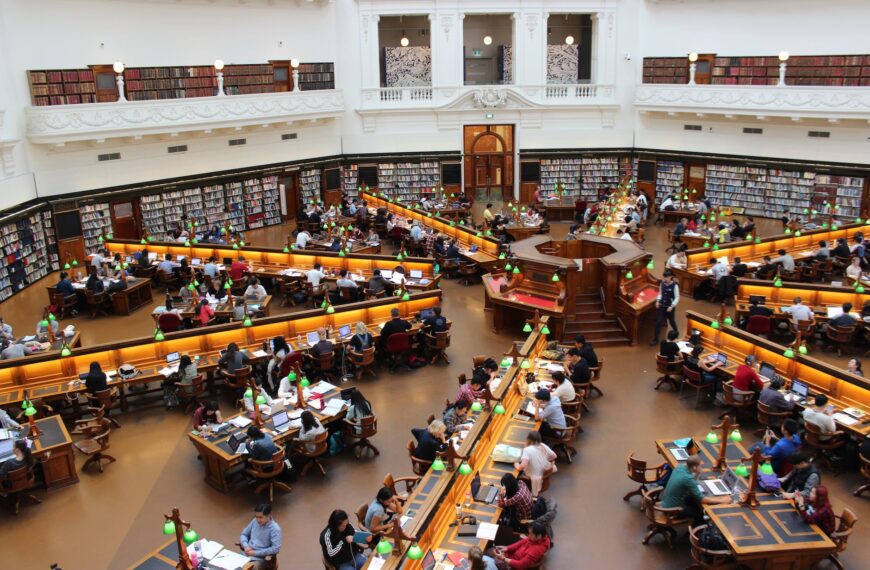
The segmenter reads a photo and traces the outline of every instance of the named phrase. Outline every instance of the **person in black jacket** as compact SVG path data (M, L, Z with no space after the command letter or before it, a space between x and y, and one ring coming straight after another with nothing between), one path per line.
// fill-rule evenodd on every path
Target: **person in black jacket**
M390 335L401 332L405 332L411 328L411 324L400 318L400 311L396 308L391 309L391 320L386 323L381 331L381 335L379 341L379 347L383 350L385 349L387 341Z
M92 362L90 365L89 372L85 379L85 383L88 393L95 394L108 388L106 374L101 369L99 362Z
M448 330L447 323L447 319L441 315L441 307L434 307L433 309L434 315L423 320L423 324L425 332L434 333L443 332Z
M836 247L834 249L831 253L834 257L849 258L851 254L851 251L845 239L843 238L838 238Z
M362 568L367 559L353 542L353 537L356 531L349 521L347 513L342 510L335 510L330 514L327 526L320 534L320 543L322 550L323 558L339 570L356 569Z
M659 354L667 358L668 361L675 361L680 354L679 347L676 342L678 335L677 331L670 330L667 335L667 340L662 341L660 344Z
M97 274L96 270L92 269L90 274L86 283L86 290L95 294L101 293L106 289L102 280Z
M593 345L586 340L584 335L580 334L574 336L574 345L580 352L580 354L589 366L594 368L598 366L598 358L595 352Z
M448 444L446 438L446 425L440 420L435 420L426 428L413 428L411 431L417 442L416 448L412 455L416 458L425 461L433 462L437 454L446 450Z
M459 259L460 255L458 245L455 239L450 242L450 246L446 249L445 258L448 259Z
M735 277L740 278L745 277L749 270L747 265L741 261L740 257L735 257L733 265L731 269L731 274Z

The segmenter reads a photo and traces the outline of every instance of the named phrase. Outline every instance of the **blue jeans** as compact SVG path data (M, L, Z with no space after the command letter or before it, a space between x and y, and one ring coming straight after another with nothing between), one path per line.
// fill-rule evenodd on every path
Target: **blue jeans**
M337 570L357 570L362 568L368 559L362 553L356 552L354 555L354 563L347 562L342 564L337 567Z

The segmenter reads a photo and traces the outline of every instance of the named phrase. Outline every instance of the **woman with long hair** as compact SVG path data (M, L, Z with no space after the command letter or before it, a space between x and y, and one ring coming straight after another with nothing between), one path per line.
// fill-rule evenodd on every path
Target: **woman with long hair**
M34 460L30 449L25 440L21 439L16 441L13 448L13 457L9 459L0 465L0 476L4 476L9 472L24 467L31 468L34 464Z
M795 494L795 499L797 503L799 511L803 519L808 523L817 525L829 536L836 530L836 521L834 513L828 497L828 491L826 487L821 485L812 489L806 502L800 493Z
M335 510L330 514L327 526L320 534L320 542L324 559L339 570L354 570L362 568L367 559L353 542L353 537L356 531L350 523L347 513L342 510Z

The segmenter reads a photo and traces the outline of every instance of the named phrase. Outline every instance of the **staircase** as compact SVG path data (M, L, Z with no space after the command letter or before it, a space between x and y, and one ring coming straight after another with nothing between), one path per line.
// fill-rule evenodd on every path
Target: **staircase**
M598 346L630 345L631 341L626 331L615 317L606 315L599 295L595 293L583 293L577 292L575 296L575 311L573 315L566 315L565 328L562 341L571 341L576 334L582 334L591 342Z

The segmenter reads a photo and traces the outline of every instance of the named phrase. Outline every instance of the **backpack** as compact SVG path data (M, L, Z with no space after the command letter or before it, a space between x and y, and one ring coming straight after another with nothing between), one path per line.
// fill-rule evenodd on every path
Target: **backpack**
M546 500L541 496L539 496L533 500L531 515L531 519L536 520L547 513L547 505Z
M758 487L762 490L768 492L776 492L781 490L781 484L775 473L771 474L764 474L759 471L758 480Z
M698 537L700 545L704 548L710 550L728 550L728 545L718 528L712 524L708 524Z
M344 448L343 436L342 432L338 431L331 434L328 439L328 454L331 456L337 455L343 452Z

